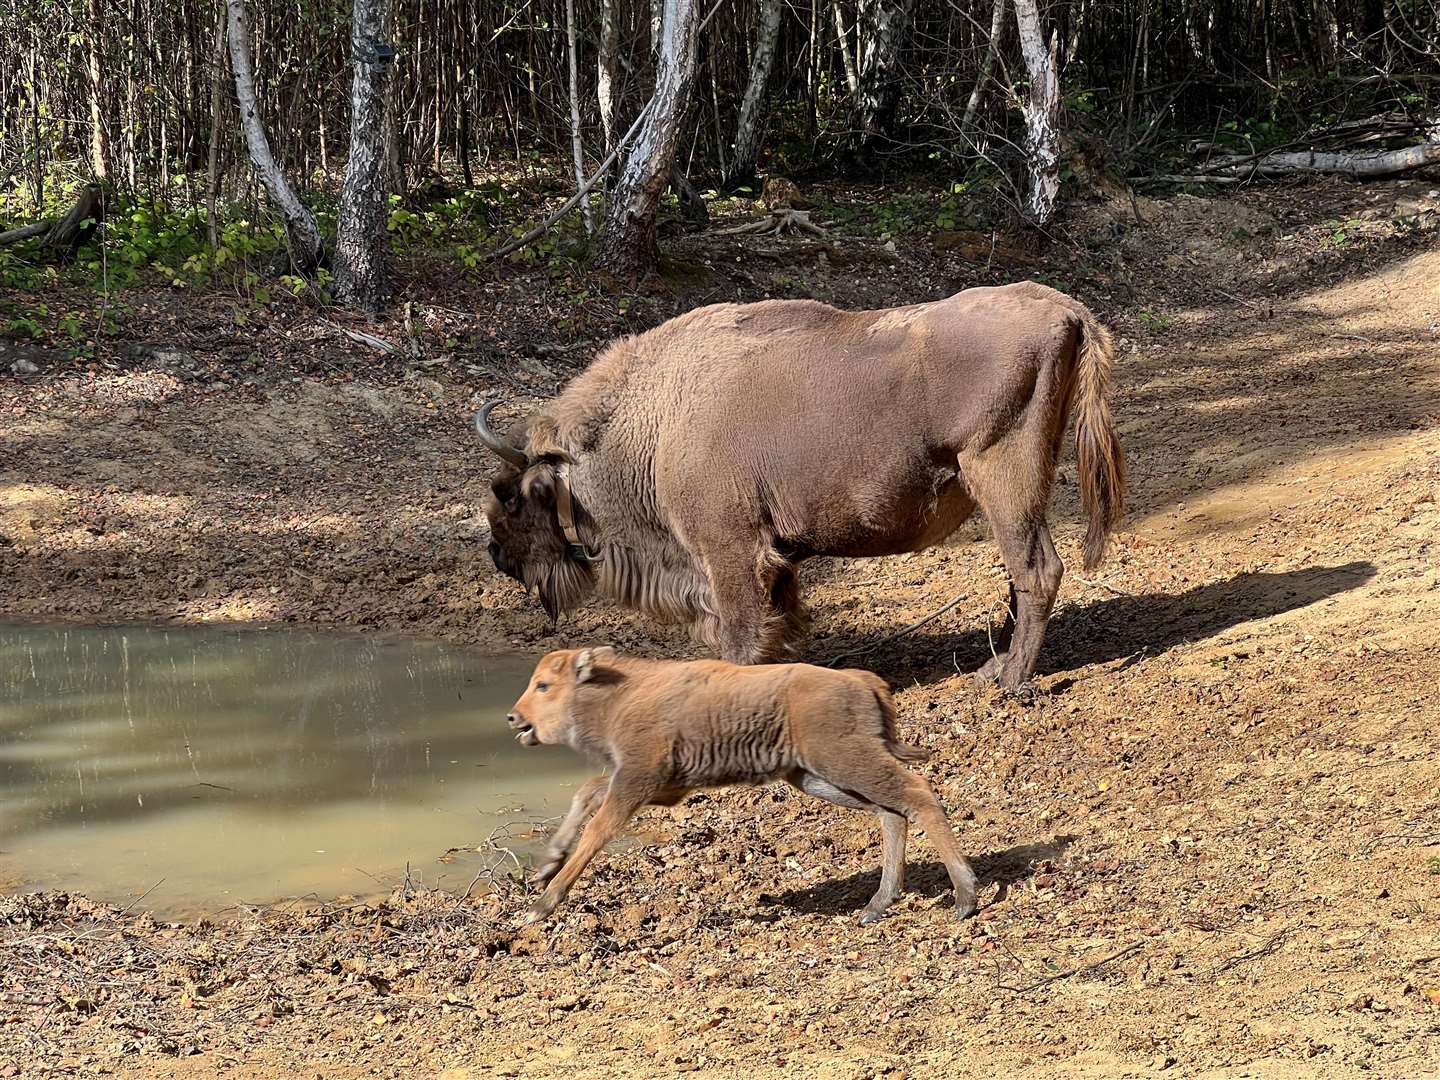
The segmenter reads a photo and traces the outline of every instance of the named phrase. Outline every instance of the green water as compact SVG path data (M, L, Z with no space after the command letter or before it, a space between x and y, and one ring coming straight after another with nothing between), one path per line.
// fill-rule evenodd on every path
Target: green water
M271 903L292 897L382 896L407 875L418 884L462 891L496 855L486 841L498 832L507 848L534 849L534 825L563 812L576 785L589 774L583 762L565 749L518 747L504 724L504 716L525 685L533 661L427 643L285 631L0 625L0 890L60 888L115 902L174 916L219 913L238 903Z

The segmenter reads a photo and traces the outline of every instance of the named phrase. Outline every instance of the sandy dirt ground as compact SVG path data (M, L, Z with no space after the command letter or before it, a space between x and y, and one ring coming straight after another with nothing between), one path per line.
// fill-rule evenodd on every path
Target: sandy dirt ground
M491 466L465 426L472 405L497 385L523 409L567 377L609 336L709 300L786 294L872 305L937 297L969 284L1036 276L1071 289L1117 329L1117 412L1131 470L1131 512L1104 567L1082 574L1073 460L1067 452L1053 513L1067 574L1031 702L972 684L1005 597L999 556L977 520L936 551L886 561L815 561L803 575L817 624L810 659L852 652L895 684L903 738L935 752L924 768L978 865L983 911L961 923L946 904L944 874L922 839L913 846L909 893L877 927L854 923L878 878L878 838L871 820L775 789L705 794L637 819L638 842L602 857L550 925L519 930L524 887L500 874L494 894L467 898L404 890L384 904L330 904L312 912L254 911L220 924L169 925L63 894L0 896L0 1075L150 1077L781 1077L1425 1077L1440 1075L1440 214L1430 185L1339 185L1084 208L1049 254L997 259L960 235L887 251L879 241L768 245L679 239L686 280L622 314L606 296L577 306L536 276L456 283L413 311L415 356L376 357L337 332L335 319L298 309L237 330L222 297L138 296L107 364L45 362L42 376L0 379L0 615L9 618L282 622L394 631L528 651L592 641L674 656L695 651L674 631L597 603L548 634L542 612L489 565L480 503ZM960 594L959 605L905 637L885 639Z

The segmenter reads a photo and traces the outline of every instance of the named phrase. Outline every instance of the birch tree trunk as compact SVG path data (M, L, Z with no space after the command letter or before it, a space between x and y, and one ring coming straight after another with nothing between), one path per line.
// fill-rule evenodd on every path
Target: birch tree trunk
M104 82L102 62L102 48L104 25L104 8L101 0L88 0L87 51L86 75L89 89L91 126L90 138L91 162L94 179L102 183L108 181L108 146L104 113Z
M859 116L863 142L867 144L892 133L901 93L901 54L910 26L912 0L861 0L859 6L860 24L864 37L858 72Z
M669 181L682 122L688 106L696 64L699 20L698 0L664 0L654 99L611 197L599 249L599 263L622 278L637 280L650 272L657 262L656 219L660 198Z
M567 40L571 141L573 164L577 192L584 186L585 180L581 131L581 120L579 96L575 0L566 0ZM588 197L582 203L583 217L587 234L593 235L595 231L594 218Z
M774 58L783 6L782 0L761 0L756 43L752 56L748 80L738 119L733 157L723 179L726 185L754 178L760 141L762 107Z
M207 149L206 191L207 233L212 250L219 246L219 226L217 208L219 171L220 134L224 103L224 85L225 41L227 18L226 7L223 2L218 6L211 62L211 112L209 137Z
M304 275L312 274L323 259L323 244L314 217L303 203L273 155L260 117L254 84L253 65L248 37L244 0L226 0L228 15L228 36L240 115L252 163L270 198L282 215L292 264L297 272Z
M850 34L845 25L844 14L839 0L832 0L832 10L847 86L852 100L858 96L858 75L855 57L850 45Z
M388 172L385 125L387 93L395 50L383 41L389 22L392 0L353 0L351 119L349 149L339 214L335 264L337 293L341 299L375 317L389 299L390 287L386 264Z
M601 122L607 154L614 149L614 86L617 68L618 26L616 15L616 0L601 0L601 23L597 62L597 95Z
M1001 46L1005 22L1006 0L994 0L989 40L980 71L968 100L965 112L962 119L960 130L962 136L968 136L973 129L981 100L992 76L998 53Z
M1030 82L1029 97L1023 108L1026 125L1026 149L1028 156L1029 185L1025 213L1032 225L1043 226L1053 217L1058 197L1059 183L1059 121L1060 99L1058 76L1058 31L1053 34L1047 49L1036 0L1015 0L1016 15L1022 51Z

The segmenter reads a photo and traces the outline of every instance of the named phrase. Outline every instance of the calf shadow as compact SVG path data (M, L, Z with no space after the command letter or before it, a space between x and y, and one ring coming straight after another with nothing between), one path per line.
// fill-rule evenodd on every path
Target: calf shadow
M1298 609L1365 585L1378 571L1368 560L1282 572L1251 572L1177 593L1151 593L1117 596L1089 604L1066 604L1052 617L1036 674L1043 675L1134 656L1138 653L1156 655L1179 645L1210 637L1233 626ZM839 657L842 665L870 667L893 680L932 682L975 670L990 657L990 636L983 627L956 633L918 632L882 645L883 636L841 631L812 646L813 662L825 664Z
M761 907L785 907L804 914L839 915L857 913L864 908L879 886L881 870L877 868L774 895L762 893L758 902ZM1060 858L1078 837L1071 835L1058 835L1049 841L1026 844L985 854L971 860L980 888L994 883L999 889L992 903L1003 899L1011 886L1032 876L1037 863ZM936 861L909 861L906 871L906 892L930 898L950 896L951 883L944 865Z

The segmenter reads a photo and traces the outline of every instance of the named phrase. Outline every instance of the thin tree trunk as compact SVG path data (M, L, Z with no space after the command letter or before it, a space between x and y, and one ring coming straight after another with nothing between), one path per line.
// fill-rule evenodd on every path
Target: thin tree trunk
M992 77L1004 33L1006 6L1006 0L994 0L989 40L981 68L967 103L960 130L962 136L968 136L973 129L981 101Z
M1025 211L1030 222L1037 226L1044 226L1054 214L1059 190L1059 120L1060 98L1058 75L1058 31L1053 33L1047 49L1036 0L1014 0L1022 51L1030 80L1029 98L1023 107L1027 130L1026 147L1029 163L1029 187Z
M660 198L667 185L693 81L696 63L699 17L697 0L665 0L654 100L614 190L600 242L599 263L624 278L637 279L649 273L657 263L656 220Z
M912 0L861 0L859 7L861 14L860 24L865 34L858 72L860 124L863 142L869 144L892 133L901 94L901 54L910 26Z
M87 53L86 75L89 86L91 129L90 136L91 165L94 178L102 183L108 180L108 142L106 132L104 112L104 80L102 62L103 50L104 7L101 0L88 0Z
M222 1L217 10L211 74L211 110L206 179L207 234L212 250L219 247L219 230L217 206L221 122L224 108L225 40L227 17L225 5Z
M301 274L309 275L319 266L323 256L323 244L314 217L301 200L273 155L260 116L254 83L253 66L248 38L244 0L226 0L228 15L228 36L240 115L254 169L283 218L293 266Z
M614 86L617 68L618 24L616 14L617 0L601 0L601 22L597 63L597 97L606 153L614 149L614 133L615 117Z
M385 123L387 91L395 50L383 41L388 26L392 0L353 0L351 117L350 142L338 222L335 265L337 293L343 300L375 317L389 300L390 288L386 265L387 243L387 205Z
M574 174L577 192L585 183L579 92L575 0L566 0L567 46L570 108L571 144ZM581 205L587 234L593 235L596 230L590 201L586 198Z
M850 34L846 27L840 0L832 0L832 8L838 43L847 85L852 101L858 96L858 75L855 57L850 44Z
M753 178L758 158L761 126L760 117L775 53L783 7L782 0L761 0L756 42L752 55L749 76L737 124L734 152L725 178L726 185Z

